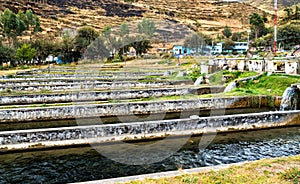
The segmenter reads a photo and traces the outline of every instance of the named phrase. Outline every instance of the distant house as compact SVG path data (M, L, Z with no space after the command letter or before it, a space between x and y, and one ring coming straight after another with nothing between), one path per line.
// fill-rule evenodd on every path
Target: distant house
M172 53L175 55L193 55L197 53L197 49L195 48L189 48L185 47L182 45L174 45L172 49ZM205 53L203 54L210 53L211 51L211 46L205 46L202 48L198 48L198 53L203 53L201 54Z
M212 47L212 51L211 51L213 54L222 53L222 49L223 43L217 43L217 45L215 45Z
M231 52L236 51L234 52L242 53L247 51L249 47L248 46L248 42L235 42L235 45L234 45L232 50L227 50L226 51L226 52ZM211 52L214 54L219 54L226 50L223 51L223 47L224 42L219 42L221 43L217 43L217 45L214 45Z
M174 45L172 49L173 54L176 55L189 55L191 54L191 50L190 48L186 48L182 45Z

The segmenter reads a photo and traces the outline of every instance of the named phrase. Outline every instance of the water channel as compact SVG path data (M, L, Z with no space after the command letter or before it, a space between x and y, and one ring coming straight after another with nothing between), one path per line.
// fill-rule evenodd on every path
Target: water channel
M241 162L248 160L257 160L263 158L270 158L300 154L300 127L289 127L287 128L281 128L264 130L233 133L219 134L214 138L211 144L205 148L199 147L199 140L204 136L198 136L192 137L184 147L170 157L162 161L148 165L138 166L122 164L111 160L103 156L94 149L89 146L51 150L42 150L29 152L7 153L1 153L0 158L0 183L62 183L86 181L150 173L175 170L181 167L184 169ZM151 144L152 142L129 143L132 144ZM169 144L176 144L177 139L173 138ZM108 147L112 145L107 144L105 145L97 145ZM115 143L112 149L117 147Z

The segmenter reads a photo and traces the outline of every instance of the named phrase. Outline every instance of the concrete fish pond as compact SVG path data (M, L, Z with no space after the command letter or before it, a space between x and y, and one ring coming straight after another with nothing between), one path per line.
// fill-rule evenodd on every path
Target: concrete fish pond
M109 67L79 68L68 66L59 66L49 69L21 72L16 75L3 77L0 81L0 139L0 159L2 163L0 169L0 183L36 182L45 183L62 183L84 181L164 171L177 169L176 164L183 164L189 168L259 159L265 156L259 149L278 149L270 156L295 155L300 151L297 141L289 141L293 138L298 141L300 134L294 134L292 138L284 138L289 132L282 131L270 140L266 140L268 136L258 141L251 139L245 148L244 142L231 143L235 140L240 140L254 132L273 132L283 127L295 133L295 127L300 126L299 92L299 85L293 85L284 93L283 97L267 95L235 96L228 96L224 93L225 85L206 84L204 85L194 84L189 73L181 66L155 65L143 63L139 67L129 63L125 68L119 66ZM147 151L130 154L128 144L132 146L141 145L148 145L165 140L171 140L158 149L164 153L181 139L185 140L181 147L167 157L161 158L162 154L156 154L162 161L150 169L145 162L152 158ZM113 155L119 156L130 162L126 166L108 159L103 151L102 156L96 156L89 146L111 150ZM205 142L209 136L215 136L210 148L201 150L199 137L203 137ZM145 169L137 169L133 167L137 157L144 163ZM278 148L277 137L283 138L284 149ZM227 139L230 144L222 142L225 134L233 137ZM226 154L239 154L234 158L222 157ZM253 145L258 146L266 143L263 147L252 149ZM72 170L72 173L61 174L65 170ZM259 79L249 77L251 81ZM251 136L262 136L258 133ZM230 149L239 147L243 149ZM237 138L231 139L237 134ZM153 149L149 145L149 151ZM39 175L33 173L38 171ZM195 70L199 69L196 65Z
M2 150L12 150L36 148L46 147L67 146L73 145L92 144L104 142L109 142L129 140L134 140L160 138L166 137L170 135L175 135L177 136L198 134L226 132L268 128L286 126L299 125L300 119L300 111L282 111L278 112L271 112L248 114L208 117L203 118L197 116L193 116L187 119L181 119L157 121L115 124L109 125L78 126L74 127L56 128L44 129L9 131L0 132L0 145Z

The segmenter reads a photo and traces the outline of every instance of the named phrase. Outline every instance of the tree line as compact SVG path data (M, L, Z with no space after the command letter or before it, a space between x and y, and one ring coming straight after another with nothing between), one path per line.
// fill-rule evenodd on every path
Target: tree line
M35 34L42 31L39 19L30 9L25 12L20 11L15 13L8 9L5 9L0 16L0 38L0 64L9 62L13 66L29 64L43 64L49 55L56 56L65 62L77 61L80 59L114 59L123 60L123 54L129 51L129 48L132 47L136 50L136 54L139 55L146 52L151 46L150 41L156 29L155 23L151 20L144 18L138 25L138 34L134 34L130 35L129 25L125 22L119 27L118 31L112 31L110 26L106 26L101 32L99 32L90 26L85 25L76 30L75 36L66 31L63 33L61 38L53 39L45 36L41 37ZM19 38L22 36L29 36L31 40L25 41ZM8 44L2 44L4 40Z

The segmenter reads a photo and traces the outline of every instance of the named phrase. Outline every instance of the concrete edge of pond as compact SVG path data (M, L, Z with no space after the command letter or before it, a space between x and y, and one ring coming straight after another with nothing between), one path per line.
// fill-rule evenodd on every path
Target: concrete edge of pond
M278 111L276 112L272 112L234 115L230 115L219 117L203 117L193 116L186 119L168 120L147 122L127 123L87 126L80 126L60 128L8 131L0 133L0 148L1 152L5 152L21 150L27 150L49 148L63 147L81 145L94 145L104 143L115 143L123 141L139 141L163 138L167 137L186 136L188 138L193 135L210 134L251 130L274 128L288 126L300 126L300 111Z
M270 107L270 103L274 105L274 97L262 96L243 96L241 97L210 98L203 98L180 100L147 101L115 103L97 104L84 105L64 106L41 107L27 108L1 109L0 114L1 123L8 122L15 123L13 122L38 121L68 119L77 118L114 116L131 115L140 115L162 113L183 112L185 111L196 110L200 111L205 110L230 109L239 108L253 108Z

